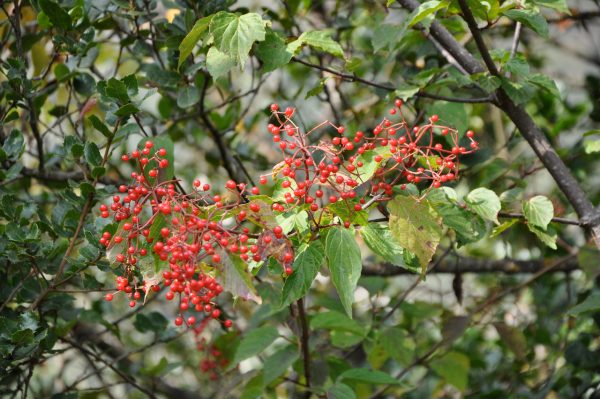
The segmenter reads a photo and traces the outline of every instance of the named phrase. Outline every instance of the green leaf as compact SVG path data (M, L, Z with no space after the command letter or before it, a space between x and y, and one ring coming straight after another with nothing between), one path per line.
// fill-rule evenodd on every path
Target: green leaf
M12 160L16 160L20 158L23 153L25 149L25 143L24 138L22 134L19 130L14 129L6 139L2 147L7 157Z
M372 150L368 150L361 154L357 155L356 163L362 162L362 166L356 168L356 172L358 175L356 180L360 183L364 183L371 179L379 167L385 163L385 161L392 157L389 146L383 147L378 147ZM378 155L382 157L381 162L377 162L374 158Z
M533 2L538 5L541 6L553 9L559 12L564 13L571 15L571 13L567 4L567 0L534 0Z
M352 388L345 384L340 383L336 383L330 387L327 391L327 399L356 399L357 397Z
M419 86L407 84L405 83L401 83L396 86L396 90L394 92L395 97L396 97L404 101L406 101L413 96L418 92L419 92L420 88Z
M530 67L525 57L519 54L510 59L504 66L505 70L515 75L520 76L524 76L529 74Z
M434 13L443 8L447 7L450 1L430 0L420 4L419 7L412 12L409 18L408 27L412 27L420 22L430 15Z
M96 144L92 142L87 142L84 149L84 153L86 161L92 166L100 166L103 159L98 148Z
M230 71L236 66L236 62L234 58L220 51L216 47L211 47L208 52L206 58L206 64L207 68L213 79L217 79L225 75Z
M286 373L288 369L299 357L298 348L294 345L289 345L270 356L264 361L263 368L263 384L267 385Z
M311 287L312 283L325 259L325 249L320 241L313 241L309 244L304 244L299 248L294 261L294 272L286 280L283 288L281 305L285 306L299 299L305 295Z
M310 329L325 329L333 331L342 331L352 333L364 337L368 334L368 329L360 324L355 320L348 317L344 314L336 311L326 311L318 314L311 318L310 323Z
M143 333L148 332L160 333L164 331L167 327L168 321L161 313L157 312L151 312L147 314L138 313L133 324L137 330Z
M202 36L202 35L208 28L213 15L208 16L197 20L195 24L188 34L185 37L179 46L179 52L180 52L178 64L178 69L192 52L193 49Z
M210 32L213 37L215 45L218 50L230 56L243 68L248 57L253 44L257 41L262 41L266 39L265 22L258 13L250 13L238 15L222 11L214 15L210 23Z
M523 212L526 219L529 223L541 228L542 230L546 230L548 225L554 216L554 210L552 202L544 196L535 196L528 201L523 203Z
M193 86L187 86L182 88L178 91L177 102L177 106L181 108L187 108L192 106L198 103L200 99L200 92L198 88Z
M339 58L344 58L343 50L338 42L334 41L330 36L332 32L325 30L321 31L310 31L302 33L298 39L288 44L287 50L293 54L297 54L300 48L304 45L308 45L319 50L321 50L331 54Z
M229 366L230 369L236 366L239 362L254 356L260 353L275 341L279 337L279 333L275 327L267 326L262 327L250 330L246 336L241 341Z
M124 82L121 81L114 78L108 80L106 87L106 95L110 97L114 98L124 103L129 102L129 97L127 87ZM99 85L104 82L99 82L98 85Z
M431 367L435 372L446 380L450 384L456 387L458 390L463 391L467 388L468 382L468 373L470 366L470 360L465 354L453 351L448 353L441 357L430 362Z
M357 244L352 230L339 227L333 227L328 230L325 240L325 251L328 267L331 273L332 280L345 310L349 317L352 318L352 305L354 297L354 291L362 270L362 263L360 249Z
M95 115L91 115L88 119L92 124L94 128L102 134L107 138L108 138L112 137L112 133L104 123L96 116Z
M502 322L497 322L493 324L499 334L501 339L508 349L514 354L516 358L520 360L524 359L527 353L527 344L526 339L523 333L520 329L510 326Z
M374 223L370 223L360 229L360 233L367 246L376 254L382 257L386 261L400 267L407 268L403 256L404 250L395 240L388 226Z
M517 104L522 104L528 101L531 97L531 91L530 93L531 86L522 83L516 82L511 81L505 78L501 78L501 87L511 99Z
M406 29L404 25L390 24L383 23L379 25L374 29L373 34L371 41L375 52L385 48L386 50L390 50L399 44L400 40Z
M598 152L600 152L600 140L584 140L583 142L584 150L586 154L590 154Z
M127 103L119 108L114 114L118 117L119 117L123 118L136 113L140 111L136 106L131 103Z
M347 221L354 225L367 225L369 213L365 210L356 211L353 206L359 202L357 201L337 201L326 206L326 209L329 210L343 221Z
M477 217L473 217L472 213L460 207L456 201L456 193L449 188L439 190L433 190L428 193L427 199L438 215L442 216L443 224L455 231L459 244L465 244L478 241L484 237L486 229L485 224L481 218ZM451 193L452 198L447 194Z
M320 79L318 84L314 87L312 89L308 90L305 96L305 99L315 96L323 92L324 88L325 88L325 84L328 78L329 77L325 77L325 78Z
M173 362L169 361L163 356L158 363L154 365L141 368L140 372L142 375L154 377L164 375L178 368L182 365L180 362Z
M520 22L524 25L530 28L543 37L546 38L548 37L548 26L547 22L543 16L538 12L531 9L511 9L503 12L502 14L516 21Z
M489 238L493 238L499 235L510 228L511 227L519 222L519 220L517 219L511 219L511 220L504 222L498 226L497 226L493 228Z
M501 208L501 203L499 197L492 191L486 188L478 188L473 190L465 197L465 201L470 209L486 220L489 220L499 224L497 217L497 215Z
M426 201L419 202L412 197L398 196L388 203L388 209L390 213L389 220L389 224L392 235L401 246L416 255L421 266L421 274L424 275L431 259L436 250L442 235L442 229L439 216L434 211Z
M64 30L69 30L72 25L71 18L67 12L58 4L50 0L39 0L38 3L40 7L49 19L53 26L60 28Z
M471 75L471 79L488 93L492 93L501 86L501 79L496 76L484 73L480 73Z
M406 332L406 331L398 327L391 327L393 328L380 329L376 331L376 337L372 347L367 347L368 361L374 368L378 369L382 367L389 358L394 359L403 365L408 365L412 360L413 354L415 350L415 346Z
M569 310L568 314L575 316L577 316L583 313L591 312L595 312L600 310L600 293L595 293L590 295L582 302L576 305Z
M550 226L543 230L537 226L532 224L527 224L527 226L531 232L535 234L544 244L551 248L555 250L557 249L556 243L557 237L557 232Z
M395 385L402 384L401 381L382 371L375 370L371 370L364 368L354 368L348 370L344 372L338 377L337 381L353 381L363 383L374 384Z
M549 93L556 98L560 98L560 93L556 84L551 78L545 75L541 74L533 74L528 76L527 77L527 82L541 89L545 90Z
M600 135L600 129L596 129L588 131L583 134L583 137L586 137L594 135Z
M232 259L228 254L223 251L220 251L220 255L222 260L222 266L219 273L218 280L223 287L224 290L231 293L234 297L238 297L244 300L252 300L259 304L263 303L261 297L257 294L256 289L252 283L250 274L245 269L245 265L236 258Z
M459 138L463 136L468 128L468 116L464 104L451 102L440 101L436 101L427 109L428 115L438 115L441 124L444 124L455 128L458 130Z
M293 54L289 51L283 38L277 33L267 28L266 33L265 40L257 44L254 53L263 63L262 68L264 72L269 72L281 67L289 63Z

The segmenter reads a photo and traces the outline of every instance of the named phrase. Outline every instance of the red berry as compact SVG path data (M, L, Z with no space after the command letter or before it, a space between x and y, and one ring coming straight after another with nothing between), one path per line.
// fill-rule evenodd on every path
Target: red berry
M234 190L236 187L236 183L232 180L228 180L226 183L226 188L231 189L229 190Z
M109 302L113 300L114 297L113 294L109 293L107 293L104 298L105 298L105 300Z
M224 323L224 327L226 328L228 328L232 327L232 323L233 324L231 320L225 320Z
M272 104L271 104L270 108L272 112L274 112L278 111L279 107L278 104L274 103Z

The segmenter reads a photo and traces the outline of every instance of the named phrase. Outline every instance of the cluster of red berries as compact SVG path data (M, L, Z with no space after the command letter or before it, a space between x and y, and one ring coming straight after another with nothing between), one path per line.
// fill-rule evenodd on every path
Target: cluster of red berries
M333 221L321 224L324 214L334 213L347 228L353 223L353 215L368 208L371 204L392 198L394 186L404 190L408 182L425 188L435 188L458 177L461 156L475 151L478 145L471 130L465 133L470 145L469 150L459 144L460 136L456 129L438 124L439 119L436 114L420 125L410 126L402 114L402 102L398 99L389 113L400 120L394 123L386 117L368 133L358 131L351 134L345 128L326 121L304 133L293 121L295 109L290 107L280 112L277 103L271 106L273 121L267 127L284 158L269 175L260 176L260 185L266 184L270 175L277 185L273 198L258 197L260 189L230 180L225 183L223 194L210 194L211 185L195 179L190 193L184 192L178 182L165 175L169 164L165 148L155 149L153 141L147 141L143 148L122 156L122 161L136 165L130 186L122 185L110 205L100 205L101 217L108 218L112 214L119 227L114 235L104 232L99 242L107 248L109 257L122 266L123 274L117 278L117 290L128 295L132 308L151 291L158 292L165 288L167 301L178 300L179 314L175 319L175 325L200 326L210 320L219 320L226 328L231 326L231 320L224 320L215 300L224 289L217 279L224 265L234 262L264 261L272 257L280 263L285 277L293 273L294 248L281 226L273 224L273 212L285 212L296 206L306 210L315 229L326 227ZM326 125L335 129L333 139L312 143L310 135ZM250 233L249 223L258 226L260 232ZM111 301L114 295L110 292L105 299ZM159 266L160 273L155 273L155 264Z
M228 181L224 187L230 200L226 204L220 195L210 195L211 186L197 180L193 182L193 192L187 194L176 188L176 182L171 180L160 181L160 171L168 166L167 151L162 148L154 151L152 141L147 141L142 151L137 150L122 157L123 162L134 160L140 171L131 173L132 185L119 187L120 195L115 195L110 206L100 205L101 216L107 218L112 214L120 224L114 236L108 232L104 232L99 242L107 247L109 258L123 266L123 275L117 277L117 290L128 295L132 307L151 290L158 292L162 287L169 287L164 297L170 301L177 299L179 304L179 314L174 321L177 326L184 325L192 327L205 318L220 320L226 328L232 325L231 320L222 320L222 313L215 300L223 291L223 286L215 279L214 272L223 261L231 262L234 256L247 262L252 254L255 261L261 261L260 248L255 244L250 244L250 230L244 226L247 214L241 207L248 193L246 185ZM141 268L149 262L153 267L155 262L163 262L169 266L158 275ZM277 226L272 230L274 235L282 237L281 227ZM104 297L109 301L113 300L114 294L110 293ZM248 190L253 194L258 194L258 188Z
M426 184L431 188L440 188L440 184L457 179L459 172L459 156L474 152L479 144L473 140L474 132L468 131L465 136L470 141L470 150L459 145L459 133L456 129L438 124L439 117L433 114L425 124L410 126L402 114L402 100L396 100L394 108L389 110L390 115L401 117L397 123L385 117L368 135L359 130L352 135L342 126L336 126L327 120L305 133L292 120L295 110L291 106L280 112L278 104L271 105L271 111L276 123L271 123L266 127L282 152L284 161L274 166L271 176L284 190L282 203L273 203L273 211L284 212L299 205L307 204L309 210L314 213L332 203L343 202L350 214L363 210L375 201L385 201L391 197L395 185L405 190L407 183ZM326 126L334 127L336 136L329 140L314 144L309 141L309 136L317 130ZM261 176L260 183L266 184L267 176ZM343 223L348 227L352 221L347 220ZM312 221L318 220L311 214Z

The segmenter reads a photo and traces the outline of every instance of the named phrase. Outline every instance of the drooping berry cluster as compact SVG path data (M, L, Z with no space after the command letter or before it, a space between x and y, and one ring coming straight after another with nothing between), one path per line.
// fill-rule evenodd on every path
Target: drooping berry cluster
M192 193L186 193L176 188L176 182L172 180L161 180L161 171L168 167L167 152L162 148L154 151L152 141L147 141L142 151L136 150L122 157L123 162L134 162L140 171L131 173L133 183L129 186L119 186L120 195L114 195L112 205L100 205L101 215L106 218L113 212L115 221L121 222L117 231L113 236L105 231L100 242L108 248L108 255L123 267L123 274L117 277L117 290L126 293L131 299L130 306L134 306L149 290L160 291L160 286L169 287L164 297L170 301L178 299L180 313L175 319L175 324L193 326L205 317L220 320L222 314L215 301L216 297L223 292L223 287L215 278L215 269L224 262L234 262L233 256L247 262L251 253L258 262L258 246L249 244L249 229L243 225L247 213L239 208L248 192L245 184L227 181L225 189L230 200L225 204L220 194L210 195L211 185L195 180ZM225 327L231 326L231 320L221 320ZM258 194L258 188L252 188L249 193ZM110 301L114 295L110 293L104 297ZM162 272L157 274L157 263Z

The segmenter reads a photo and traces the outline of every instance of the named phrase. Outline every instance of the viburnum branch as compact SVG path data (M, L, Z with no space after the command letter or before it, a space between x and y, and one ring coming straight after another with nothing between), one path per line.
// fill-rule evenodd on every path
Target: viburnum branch
M260 176L258 187L228 179L222 193L214 193L211 184L194 179L191 191L175 190L179 181L165 172L170 165L166 148L157 148L150 138L137 149L121 156L123 162L134 167L129 185L120 185L110 204L100 204L100 216L113 219L118 225L105 229L99 242L107 248L109 259L117 264L121 273L116 278L116 290L105 295L106 301L113 301L115 294L124 293L133 309L152 292L158 293L166 287L165 299L176 302L179 310L174 322L176 326L185 326L194 332L198 349L207 352L200 368L217 379L219 368L225 365L218 348L208 347L202 334L210 320L217 320L225 328L232 327L233 321L225 318L216 298L224 291L223 278L227 268L253 268L271 259L279 263L284 280L294 272L294 246L290 238L299 232L287 231L273 222L275 216L300 208L308 214L310 232L317 238L321 230L337 226L351 228L358 213L363 212L374 203L391 199L395 189L406 190L409 183L427 192L459 177L460 158L479 149L473 131L467 131L462 138L457 129L441 124L439 115L433 115L421 124L409 124L402 111L403 102L398 99L385 117L370 131L347 132L345 127L325 121L305 131L294 122L295 107L280 110L277 104L271 105L272 121L266 127L273 141L279 148L283 161L275 165L270 173ZM311 379L308 340L308 326L302 300L297 302L302 330L301 345L305 367L305 380L309 387ZM311 142L312 134L319 130L330 130L335 137ZM274 181L275 191L272 196L262 195L260 186L268 184L268 175ZM257 299L252 292L246 292L243 299ZM461 145L469 143L469 149Z

